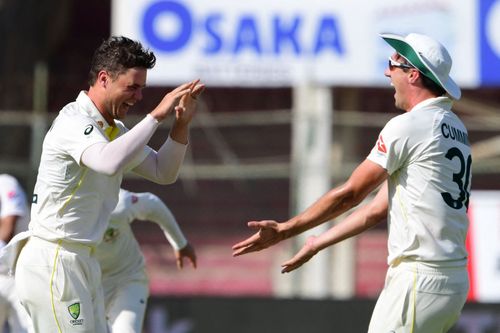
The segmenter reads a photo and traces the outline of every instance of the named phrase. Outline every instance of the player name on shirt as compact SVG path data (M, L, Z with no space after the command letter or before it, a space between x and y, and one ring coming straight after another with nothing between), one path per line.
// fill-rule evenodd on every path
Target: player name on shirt
M469 146L468 134L460 130L459 130L452 126L444 122L441 126L441 130L444 137L447 138L457 141L467 146Z

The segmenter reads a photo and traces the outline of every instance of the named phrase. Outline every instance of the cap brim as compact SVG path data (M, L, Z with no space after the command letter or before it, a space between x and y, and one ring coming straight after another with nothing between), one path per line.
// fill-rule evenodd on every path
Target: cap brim
M383 33L379 36L384 39L395 51L403 57L413 66L419 70L422 74L426 76L441 87L454 99L459 99L461 95L460 87L448 76L446 82L442 82L434 73L426 63L424 59L406 42L404 37L399 35L388 33Z

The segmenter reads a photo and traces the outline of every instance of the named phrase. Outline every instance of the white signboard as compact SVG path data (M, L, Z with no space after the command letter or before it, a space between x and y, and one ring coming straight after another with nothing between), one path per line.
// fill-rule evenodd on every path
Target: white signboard
M148 75L148 83L155 85L168 85L198 78L213 86L281 86L307 82L325 85L382 85L388 82L383 73L388 56L393 52L377 34L381 32L391 32L401 34L412 32L426 33L441 41L449 50L454 60L452 75L462 87L472 87L480 84L480 78L477 34L480 14L478 0L413 0L403 1L389 0L367 1L363 0L335 1L313 0L259 0L245 1L223 0L114 0L112 7L112 35L123 35L141 41L157 55L157 66ZM489 4L483 12L494 12L493 0L480 0Z

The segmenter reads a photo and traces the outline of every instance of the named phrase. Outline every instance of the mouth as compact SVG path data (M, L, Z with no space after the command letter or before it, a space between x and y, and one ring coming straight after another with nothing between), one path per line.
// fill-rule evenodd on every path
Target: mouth
M129 110L135 103L131 102L123 102L122 104L118 106L118 107L113 113L115 119L122 119Z
M135 103L133 102L125 102L122 104L122 108L126 110L127 110L132 107Z

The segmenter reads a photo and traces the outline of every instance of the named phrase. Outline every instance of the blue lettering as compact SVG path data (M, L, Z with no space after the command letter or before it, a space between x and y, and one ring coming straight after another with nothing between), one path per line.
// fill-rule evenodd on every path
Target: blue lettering
M335 53L342 54L344 51L340 39L340 33L338 29L336 20L332 17L323 17L320 23L317 35L316 43L314 47L314 54L317 54L323 51L323 49L331 48Z
M195 35L204 37L202 44L197 44L198 51L206 55L215 55L227 52L236 55L249 52L260 56L264 54L278 57L283 54L288 54L299 56L309 52L313 55L325 53L344 54L345 50L340 29L340 23L336 17L330 14L321 16L317 20L316 30L307 36L302 36L306 18L299 13L289 16L276 13L266 18L272 20L265 27L270 27L268 31L260 31L264 28L259 24L261 17L251 12L234 17L237 23L232 26L227 26L227 14L222 9L206 13L201 17L194 17L191 7L179 0L153 0L146 8L142 18L142 32L146 42L157 52L170 53L179 53L188 46ZM163 32L157 27L166 26L162 23L177 27L173 31ZM302 41L301 37L306 37Z
M192 18L187 8L178 2L170 1L161 1L154 3L146 9L143 19L142 26L145 38L151 46L161 51L168 52L174 52L184 47L190 39L192 31ZM159 36L154 27L155 22L161 14L169 14L174 15L178 18L180 25L179 33L175 36L171 36L167 38Z
M208 16L205 22L205 28L207 33L211 38L212 42L204 48L205 54L214 54L220 51L222 47L222 40L214 26L221 20L222 16L221 14L213 14Z
M300 54L301 52L300 46L297 40L297 30L301 22L299 17L295 17L291 25L284 27L280 18L275 16L273 20L274 32L274 54L280 54L281 50L282 43L288 42L292 47L295 54Z
M262 50L259 39L255 19L252 17L243 17L240 21L236 34L236 38L234 48L233 50L234 54L239 53L242 48L248 48L253 49L259 56L262 52Z

